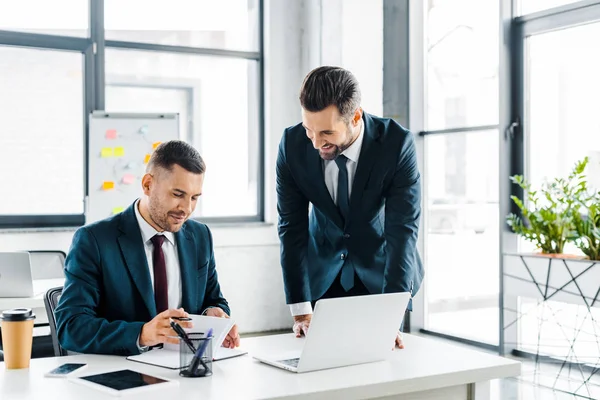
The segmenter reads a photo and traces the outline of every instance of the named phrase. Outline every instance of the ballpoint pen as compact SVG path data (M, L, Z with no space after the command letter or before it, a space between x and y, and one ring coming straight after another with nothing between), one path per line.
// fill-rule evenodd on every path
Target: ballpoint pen
M209 343L208 339L212 337L213 330L210 328L207 333L207 335L205 339L192 359L189 366L188 371L189 375L195 375L199 364L201 364L208 373L208 367L202 359L202 357Z
M173 321L172 322L171 320L170 325L177 334L185 343L194 355L197 351L193 344L190 340L186 333L181 327L181 326Z

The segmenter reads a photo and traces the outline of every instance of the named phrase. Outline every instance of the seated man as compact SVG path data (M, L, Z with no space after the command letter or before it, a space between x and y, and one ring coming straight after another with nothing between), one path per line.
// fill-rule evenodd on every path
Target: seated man
M194 211L203 186L205 165L200 155L194 148L182 141L169 141L158 146L152 156L142 179L143 196L121 213L101 221L82 227L75 233L65 266L66 281L62 295L55 311L58 339L63 348L76 352L121 355L137 354L152 346L164 343L177 343L176 334L169 326L170 318L198 314L227 318L230 312L228 304L221 292L216 271L211 232L204 224L188 219ZM239 336L235 325L223 343L225 347L233 348L239 345ZM191 327L190 322L179 322L184 327Z

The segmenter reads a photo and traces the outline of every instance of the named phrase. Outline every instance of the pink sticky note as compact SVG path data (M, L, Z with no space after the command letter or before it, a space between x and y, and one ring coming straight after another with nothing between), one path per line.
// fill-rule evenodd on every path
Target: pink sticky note
M116 139L117 137L117 131L114 129L109 129L111 130L107 130L105 135L106 139Z
M125 184L130 184L134 183L135 179L135 176L132 174L125 174L122 179L122 182Z

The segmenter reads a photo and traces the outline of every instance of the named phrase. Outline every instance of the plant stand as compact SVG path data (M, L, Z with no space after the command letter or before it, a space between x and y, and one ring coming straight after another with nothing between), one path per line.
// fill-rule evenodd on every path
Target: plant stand
M600 398L600 261L553 257L530 254L505 254L503 266L503 297L500 342L501 353L530 357L535 362L532 371L524 371L522 379L542 386L592 399ZM559 302L570 310L557 310L559 305L552 302ZM538 334L530 338L532 331Z

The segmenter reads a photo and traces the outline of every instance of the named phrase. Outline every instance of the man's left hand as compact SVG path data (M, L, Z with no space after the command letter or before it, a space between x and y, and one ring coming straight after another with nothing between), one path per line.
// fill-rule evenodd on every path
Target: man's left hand
M400 349L404 349L403 339L402 334L401 332L398 332L396 336L395 342L395 346Z
M240 337L238 331L237 325L234 325L224 340L221 346L232 349L236 347L239 347L240 343ZM205 315L214 317L225 318L230 318L221 308L217 307L213 307L208 309L205 313Z

